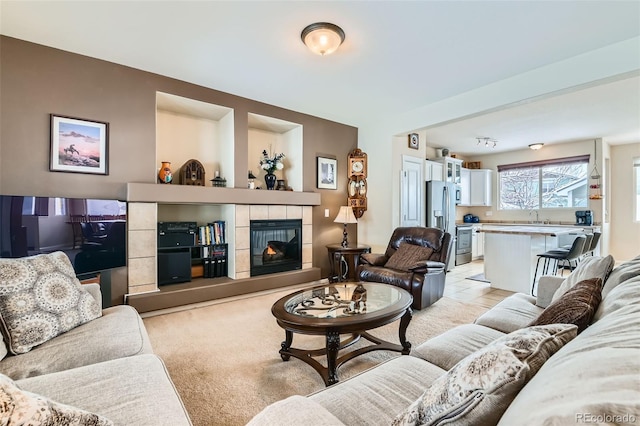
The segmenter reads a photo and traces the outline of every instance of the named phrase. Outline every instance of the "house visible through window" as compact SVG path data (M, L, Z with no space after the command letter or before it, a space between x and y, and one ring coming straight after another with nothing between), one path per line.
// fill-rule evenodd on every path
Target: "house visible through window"
M588 170L589 155L566 158L498 166L499 195L500 209L507 210L525 210L545 208L565 208L586 207L588 200Z

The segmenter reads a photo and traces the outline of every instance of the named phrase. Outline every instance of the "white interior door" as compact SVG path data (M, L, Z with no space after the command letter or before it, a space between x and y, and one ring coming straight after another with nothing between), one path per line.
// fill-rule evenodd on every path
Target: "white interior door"
M423 195L425 186L425 182L423 178L424 163L423 159L406 155L402 155L402 166L400 184L401 203L400 210L400 226L406 227L411 226L423 226Z

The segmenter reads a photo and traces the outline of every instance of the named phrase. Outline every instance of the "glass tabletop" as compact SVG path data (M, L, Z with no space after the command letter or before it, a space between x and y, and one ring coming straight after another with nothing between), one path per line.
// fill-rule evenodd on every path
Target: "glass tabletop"
M284 307L287 312L296 315L313 318L339 318L375 312L393 305L401 299L401 294L398 288L390 285L371 283L361 283L348 282L344 283L337 283L321 287L317 287L299 292L295 294L285 302Z

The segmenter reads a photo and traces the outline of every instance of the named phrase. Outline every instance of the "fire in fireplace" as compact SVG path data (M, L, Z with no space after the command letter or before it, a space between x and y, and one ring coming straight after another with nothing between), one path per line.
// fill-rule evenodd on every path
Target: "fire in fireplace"
M251 276L255 276L300 269L302 268L302 220L251 220L250 225L250 237L251 241L250 254L251 259L250 272Z

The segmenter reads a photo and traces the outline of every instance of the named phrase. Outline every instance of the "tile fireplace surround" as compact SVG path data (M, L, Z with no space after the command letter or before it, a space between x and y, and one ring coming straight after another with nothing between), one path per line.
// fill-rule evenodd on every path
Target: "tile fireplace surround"
M302 270L312 268L312 245L313 237L312 214L312 206L282 205L229 205L224 206L232 220L227 220L227 242L229 246L229 277L235 279L250 278L250 220L287 219L302 219ZM158 291L157 280L157 216L158 204L146 202L128 202L128 236L127 240L128 272L128 294L132 295Z

